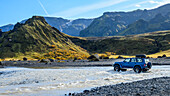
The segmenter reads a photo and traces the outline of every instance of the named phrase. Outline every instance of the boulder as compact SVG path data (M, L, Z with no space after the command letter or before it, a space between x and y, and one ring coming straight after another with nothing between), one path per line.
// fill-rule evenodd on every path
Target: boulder
M25 57L24 56L23 61L27 61L27 58Z
M56 60L52 59L49 59L50 62L54 62Z
M95 55L92 55L87 58L89 61L99 61L99 57L98 59Z
M165 54L162 56L163 58L167 57Z
M158 56L157 58L162 58L162 56Z
M125 59L123 57L119 55L117 58L118 59Z
M50 62L50 61L46 59L42 59L38 62L42 63L46 63Z

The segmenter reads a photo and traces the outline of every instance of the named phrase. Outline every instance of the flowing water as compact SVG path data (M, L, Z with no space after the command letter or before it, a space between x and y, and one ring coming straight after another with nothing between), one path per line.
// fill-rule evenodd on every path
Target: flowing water
M170 66L153 66L151 70L148 72L139 74L134 72L134 71L129 69L128 71L124 72L115 72L113 71L113 67L70 67L66 68L48 69L43 69L23 68L1 68L0 71L0 96L29 96L44 96L48 95L53 96L62 96L70 92L80 92L84 90L85 89L89 89L95 87L107 85L116 84L124 82L129 82L146 79L153 78L157 77L170 76Z

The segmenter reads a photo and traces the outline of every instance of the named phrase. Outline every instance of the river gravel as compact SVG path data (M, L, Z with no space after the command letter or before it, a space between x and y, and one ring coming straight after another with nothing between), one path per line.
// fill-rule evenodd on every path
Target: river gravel
M124 83L113 85L105 86L94 88L90 90L85 90L81 93L70 93L67 95L78 96L170 96L170 77L159 77L161 78L146 79L148 80L137 81L130 83Z
M170 65L165 65L167 66L153 66L153 68L148 72L139 74L130 69L128 71L124 72L117 72L113 71L113 67L67 67L61 68L63 67L59 67L56 69L43 69L23 68L14 68L16 67L8 68L1 68L0 71L0 95L4 96L8 95L11 96L46 96L50 94L50 96L62 96L69 93L78 92L78 93L83 91L83 90L92 88L97 87L109 85L119 84L123 82L123 83L136 81L141 80L154 78L159 77L170 77Z

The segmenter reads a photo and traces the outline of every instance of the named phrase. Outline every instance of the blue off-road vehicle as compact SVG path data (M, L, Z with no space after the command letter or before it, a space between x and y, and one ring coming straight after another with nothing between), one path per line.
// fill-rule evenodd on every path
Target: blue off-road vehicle
M133 69L136 73L140 73L142 70L144 72L149 70L150 68L151 70L152 65L150 61L149 63L149 59L145 58L128 58L126 59L122 62L115 62L113 65L114 67L114 71L118 71L119 73L120 69L122 71L126 71L128 67L129 68L133 68Z

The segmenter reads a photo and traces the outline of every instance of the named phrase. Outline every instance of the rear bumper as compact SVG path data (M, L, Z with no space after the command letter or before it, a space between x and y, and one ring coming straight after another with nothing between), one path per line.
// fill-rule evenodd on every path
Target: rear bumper
M145 69L151 69L149 68L142 68Z
M143 70L149 70L151 68L145 67L147 68L143 68Z

